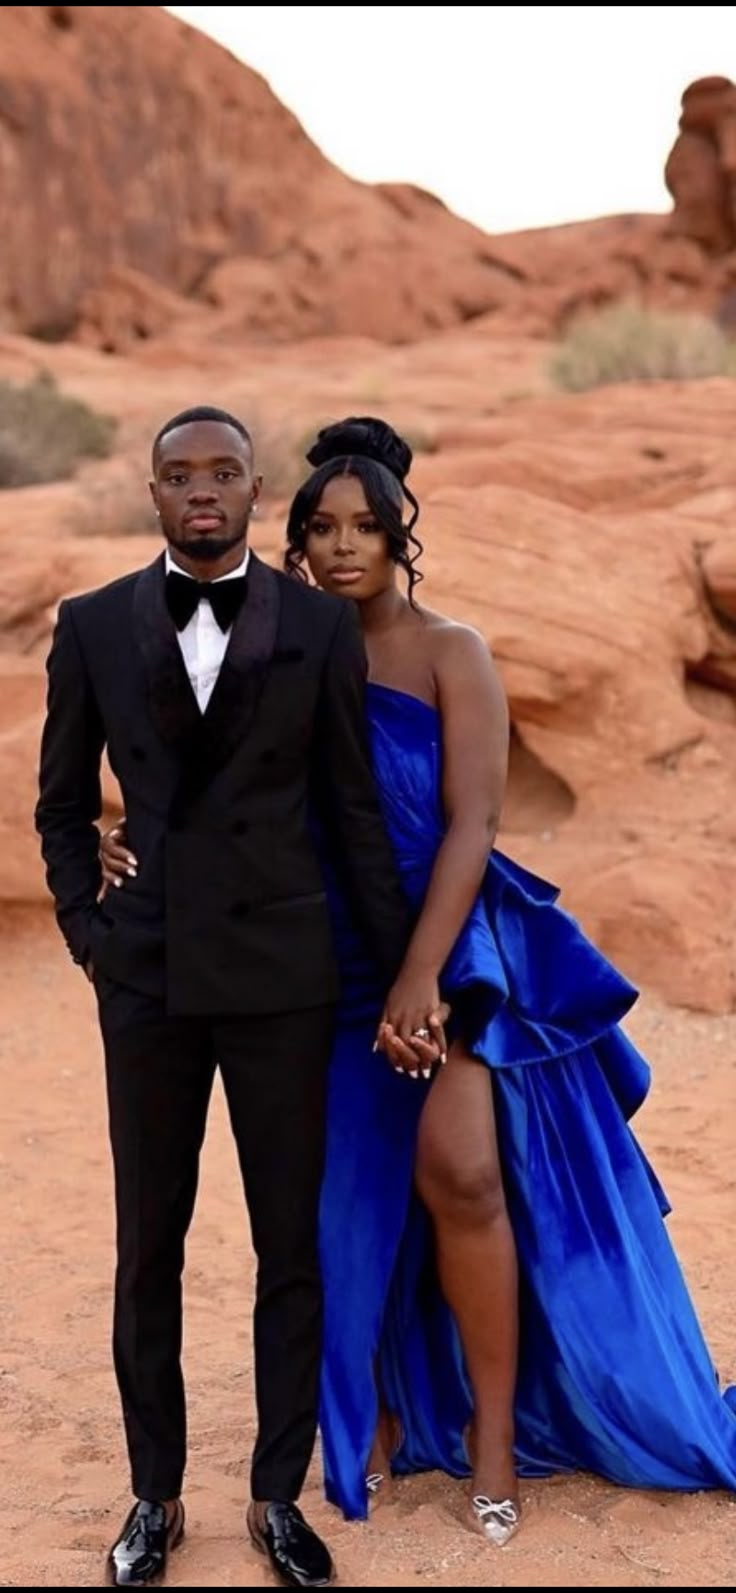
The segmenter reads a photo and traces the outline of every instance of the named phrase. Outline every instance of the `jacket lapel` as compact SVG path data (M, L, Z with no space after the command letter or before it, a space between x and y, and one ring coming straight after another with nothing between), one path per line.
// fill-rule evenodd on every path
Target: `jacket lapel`
M183 660L175 627L167 608L165 596L165 561L163 555L141 572L136 585L133 600L133 618L134 634L144 660L150 713L156 730L161 738L168 746L184 750L197 735L201 725L201 715Z
M274 653L280 613L279 579L274 571L251 553L245 600L233 625L224 659L202 722L205 761L213 771L227 761L247 734L255 714L266 675Z

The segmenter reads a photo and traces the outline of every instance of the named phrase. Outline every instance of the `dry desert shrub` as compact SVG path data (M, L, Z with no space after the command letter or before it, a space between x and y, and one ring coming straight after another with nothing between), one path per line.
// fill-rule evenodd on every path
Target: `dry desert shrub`
M736 376L736 348L717 325L703 315L658 311L631 303L610 306L599 312L587 314L571 324L553 356L550 372L554 384L567 391L578 392L613 383L654 380L692 380L715 376Z
M4 381L0 382L0 488L14 488L64 479L70 477L81 460L92 458L106 458L111 450L116 424L111 417L97 413L82 400L62 393L49 373L41 373L25 385L19 385Z

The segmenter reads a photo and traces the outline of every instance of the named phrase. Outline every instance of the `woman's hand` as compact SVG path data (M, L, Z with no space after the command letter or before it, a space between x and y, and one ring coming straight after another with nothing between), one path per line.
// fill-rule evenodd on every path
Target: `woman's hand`
M446 1059L447 1044L443 1027L451 1009L441 1001L436 976L406 964L402 969L388 996L378 1031L376 1044L385 1054L397 1071L403 1071L415 1078L421 1075L428 1078L434 1065Z
M110 887L121 888L126 877L137 878L138 861L127 846L125 823L114 826L102 834L100 846L100 857L103 880L106 888Z

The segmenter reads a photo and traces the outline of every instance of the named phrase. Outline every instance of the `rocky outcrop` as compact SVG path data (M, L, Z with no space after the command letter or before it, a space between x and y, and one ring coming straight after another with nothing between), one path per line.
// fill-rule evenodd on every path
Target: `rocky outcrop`
M363 185L331 166L258 74L157 6L3 6L0 64L0 329L27 331L45 340L72 337L108 351L121 351L173 331L218 345L242 338L281 342L316 336L363 335L390 343L410 342L467 322L546 337L581 312L625 298L736 317L736 262L734 244L734 87L724 78L695 83L684 97L682 129L667 168L676 208L673 218L633 215L493 238L454 216L434 197L409 185Z
M678 136L666 163L665 180L674 201L672 230L700 245L707 255L720 256L736 249L736 85L727 78L714 76L694 81L683 93Z

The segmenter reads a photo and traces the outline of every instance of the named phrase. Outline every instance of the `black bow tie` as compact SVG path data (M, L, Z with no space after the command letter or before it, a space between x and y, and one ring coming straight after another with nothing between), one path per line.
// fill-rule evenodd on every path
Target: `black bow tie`
M209 583L201 582L174 571L169 571L166 576L166 600L169 611L178 631L182 631L192 618L201 600L205 598L209 601L217 624L224 633L229 630L244 601L247 579L246 575Z

